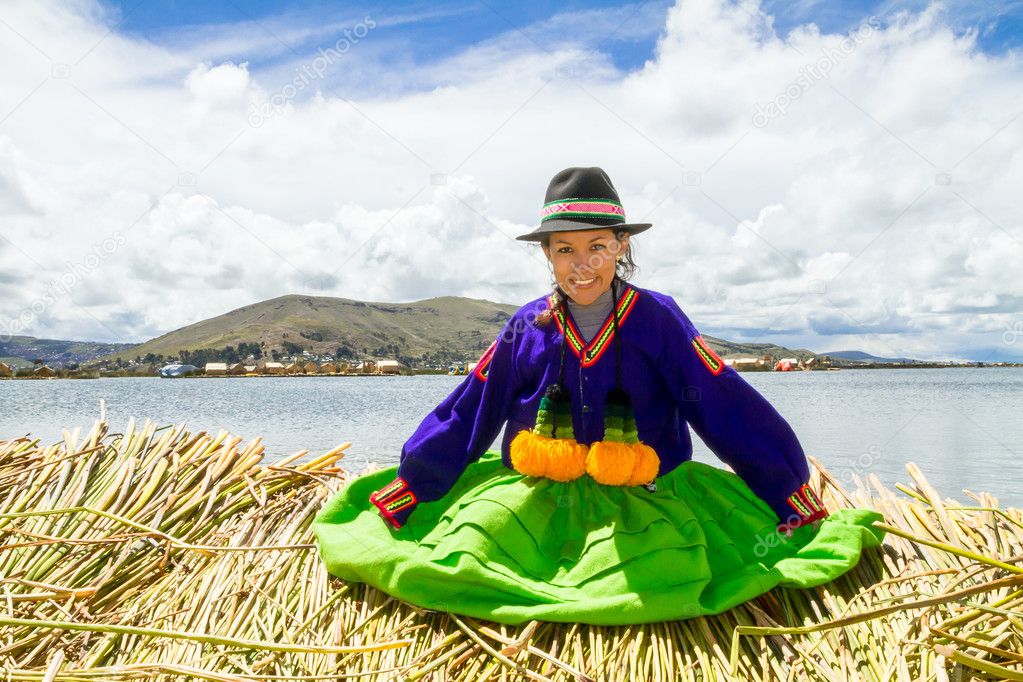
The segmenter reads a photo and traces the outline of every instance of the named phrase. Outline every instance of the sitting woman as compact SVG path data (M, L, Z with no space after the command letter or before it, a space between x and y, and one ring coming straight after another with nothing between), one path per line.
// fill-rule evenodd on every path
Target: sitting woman
M540 243L553 268L554 290L519 309L455 390L426 417L402 449L399 465L355 479L325 504L314 524L321 556L332 575L372 585L416 605L514 624L534 619L605 624L649 622L718 613L779 586L810 587L830 581L855 566L864 547L879 546L885 532L870 525L882 515L870 509L828 509L810 483L807 459L791 427L763 396L717 356L671 296L628 283L634 268L629 237L650 228L650 223L627 223L615 188L603 169L591 167L562 170L550 181L538 229L517 238ZM732 471L693 461L689 426ZM504 426L501 451L488 450Z

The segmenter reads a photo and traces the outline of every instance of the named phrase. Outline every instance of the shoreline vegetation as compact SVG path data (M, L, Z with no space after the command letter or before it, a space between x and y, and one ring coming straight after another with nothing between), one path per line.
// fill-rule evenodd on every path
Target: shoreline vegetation
M811 371L815 372L830 371L885 369L986 368L1023 367L1023 363L1007 362L926 362L919 361L911 363L863 363L835 366L787 370L795 372ZM173 378L178 379L214 379L256 377L288 378L313 376L352 377L408 376L429 375L445 375L464 376L466 372L452 372L436 369L426 369L408 368L399 372L385 373L354 372L312 373L305 372L273 374L267 373L223 374L208 375L201 373ZM69 370L57 369L51 374L40 375L29 370L15 373L9 376L0 375L0 381L10 380L81 379L159 377L157 370L134 371L128 370L101 371L94 369ZM751 368L736 366L736 370L742 373L783 371L767 367Z
M263 444L227 433L189 432L184 426L129 422L122 432L113 432L101 418L84 435L77 429L53 445L26 437L0 441L0 673L8 680L238 680L355 678L361 680L500 680L848 679L873 680L1023 679L1023 510L1001 507L991 494L966 491L966 504L940 496L914 464L906 464L911 484L885 488L873 474L852 476L849 490L813 457L811 480L829 509L867 506L884 514L885 543L865 551L854 569L831 583L809 590L778 588L722 614L669 622L613 627L537 622L515 627L422 609L365 586L329 577L318 556L310 524L323 502L356 474L341 467L348 442L320 455L301 451L271 465L262 464Z

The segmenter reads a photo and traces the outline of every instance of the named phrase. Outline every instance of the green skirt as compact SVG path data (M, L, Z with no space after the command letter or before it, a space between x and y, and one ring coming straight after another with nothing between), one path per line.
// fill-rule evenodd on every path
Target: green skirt
M330 573L348 581L363 582L417 606L510 624L538 620L613 625L674 620L719 613L779 586L806 588L829 582L855 566L864 548L880 546L885 532L871 525L883 515L871 509L836 509L817 526L803 526L787 537L777 532L778 517L735 473L690 460L656 480L656 488L604 486L587 475L567 483L521 475L503 464L498 451L491 450L469 466L444 498L419 504L402 529L392 529L367 499L370 493L395 479L396 466L355 478L325 504L313 522L320 555Z

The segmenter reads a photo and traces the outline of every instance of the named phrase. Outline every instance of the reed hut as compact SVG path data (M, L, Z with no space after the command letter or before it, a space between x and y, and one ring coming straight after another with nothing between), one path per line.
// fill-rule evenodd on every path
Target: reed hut
M739 357L737 358L725 358L724 362L739 371L746 370L756 370L765 368L766 364L764 360L760 358L750 357Z
M273 375L283 375L285 372L285 368L283 364L279 362L271 361L264 364L262 370L262 374Z
M7 364L3 362L0 362L0 378L5 378L13 376L13 369Z
M48 378L56 376L56 371L52 368L47 365L43 364L35 368L33 374L37 377L41 377Z
M304 368L298 363L293 362L289 363L285 366L285 373L289 375L294 375L304 373Z
M208 376L216 376L227 375L228 371L228 367L227 363L221 362L209 362L205 364L204 373Z
M355 364L352 369L353 372L359 374L371 374L376 372L376 360L364 360Z
M246 372L245 366L241 363L234 363L229 366L227 373L230 375L244 375Z
M309 361L304 364L303 369L306 374L314 374L318 372L318 367L315 362Z
M396 360L390 359L385 359L377 362L376 365L376 369L377 373L386 374L399 374L402 369L408 369L405 365Z
M319 369L319 373L326 374L334 374L338 372L338 367L333 363L327 362L320 365Z

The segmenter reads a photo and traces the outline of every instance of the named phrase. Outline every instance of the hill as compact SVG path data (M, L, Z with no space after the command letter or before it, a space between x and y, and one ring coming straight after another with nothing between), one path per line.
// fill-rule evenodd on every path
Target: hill
M920 361L903 357L897 358L888 358L876 356L870 354L862 351L849 350L837 351L825 353L833 358L852 361L876 363L887 363L910 364Z
M240 361L257 348L263 357L294 355L306 351L314 355L329 355L342 358L397 358L409 366L446 365L455 360L474 360L490 343L519 306L454 296L440 297L408 303L365 302L351 299L303 295L286 295L239 308L167 333L130 349L130 358L140 357L153 363L173 358L202 362L205 349L241 351ZM119 354L113 353L100 360L113 360Z
M38 358L52 366L65 366L82 363L107 355L126 352L134 348L136 344L109 343L88 341L41 339L27 336L0 337L0 360L14 367L32 367L34 360Z
M57 341L15 337L18 343L5 354L21 359L19 364L27 366L37 356L49 362L68 356L86 365L131 364L137 358L145 365L158 365L174 359L200 366L211 360L245 361L250 355L260 359L273 359L308 354L342 359L395 358L410 367L447 367L451 362L474 361L520 306L455 296L439 297L406 303L370 302L327 296L287 295L244 306L169 332L140 344L104 344L75 341ZM816 355L808 349L790 349L770 343L739 343L704 335L704 339L721 357L799 357L805 360Z
M818 355L814 352L807 349L790 349L786 347L768 343L745 343L733 342L703 334L703 339L708 342L712 349L723 358L748 357L760 358L766 355L770 356L774 359L796 357L805 361Z
M344 298L301 295L286 295L239 308L167 333L130 349L129 355L120 354L123 360L139 358L148 363L159 363L173 358L199 366L210 360L243 361L249 354L270 358L298 355L304 351L316 356L329 355L340 359L395 358L411 367L445 367L452 362L475 360L519 306L456 296L439 297L408 303L367 302ZM722 357L745 356L800 357L806 359L816 355L807 349L793 350L772 344L742 344L707 336L706 340ZM118 353L103 359L114 360Z

